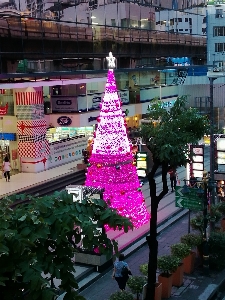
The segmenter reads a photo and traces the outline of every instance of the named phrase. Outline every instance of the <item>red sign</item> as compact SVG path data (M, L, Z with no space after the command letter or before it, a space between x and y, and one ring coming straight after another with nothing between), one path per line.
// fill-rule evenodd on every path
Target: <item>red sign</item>
M12 160L16 160L17 158L17 152L18 154L17 149L15 149L11 151L12 155Z
M8 111L8 104L7 102L5 106L0 106L0 115L6 115Z

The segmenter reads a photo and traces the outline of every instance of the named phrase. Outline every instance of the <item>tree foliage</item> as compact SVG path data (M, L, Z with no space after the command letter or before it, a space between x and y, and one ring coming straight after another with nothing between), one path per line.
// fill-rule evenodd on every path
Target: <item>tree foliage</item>
M28 292L26 299L44 299L49 300L54 299L57 293L53 283L53 279L60 279L61 283L60 288L67 293L65 299L84 299L74 291L79 287L74 276L75 268L72 258L75 256L76 247L80 244L82 230L83 244L89 251L98 245L100 252L112 257L114 251L118 251L116 241L109 239L105 233L100 231L99 227L106 224L115 229L117 228L122 229L126 232L132 227L130 220L119 215L102 200L98 199L85 198L80 202L73 202L72 194L69 195L66 191L61 191L49 196L40 197L36 197L24 195L15 195L6 197L0 201L0 266L0 296L1 300L22 299L25 290ZM28 200L25 204L17 204L25 199Z
M209 130L209 122L207 118L199 114L199 112L195 109L186 107L187 96L182 96L177 98L173 107L169 110L164 109L161 101L157 100L152 101L147 113L147 119L141 128L142 135L152 155L153 164L152 168L147 176L148 178L150 189L151 209L150 230L150 234L147 238L149 249L148 278L147 292L146 299L154 299L156 278L158 246L157 235L157 215L158 205L161 200L168 192L167 174L169 167L176 167L185 165L191 159L192 155L189 150L189 143L196 144ZM161 166L162 189L157 196L156 185L154 177L159 166Z
M208 133L209 129L209 120L204 116L200 115L197 109L193 108L186 108L187 96L182 96L177 98L172 108L169 111L162 107L162 102L156 99L151 102L151 105L147 112L147 117L148 123L144 123L141 128L143 136L149 149L152 153L154 162L158 161L160 163L165 162L173 166L180 166L185 165L190 156L188 144L192 143L193 144L197 143L203 136L203 135Z

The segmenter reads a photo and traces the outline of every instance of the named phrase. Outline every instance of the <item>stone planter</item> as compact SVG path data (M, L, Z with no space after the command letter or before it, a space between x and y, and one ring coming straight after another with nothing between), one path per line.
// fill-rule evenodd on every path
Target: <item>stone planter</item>
M161 300L162 296L162 284L160 283L156 283L155 286L155 296L154 300Z
M160 283L155 283L155 296L154 300L161 300L162 298L162 284ZM145 284L143 288L142 297L142 299L145 299L146 298L147 290L147 284Z
M169 298L171 296L172 284L172 276L173 278L172 274L168 275L168 277L165 276L161 274L158 277L158 282L162 284L162 298Z
M182 262L181 264L173 274L172 283L173 286L179 287L184 284L183 283L183 282L184 266Z
M195 263L196 254L195 252L191 252L190 255L189 255L183 259L184 269L184 273L189 274L190 274L194 271L194 267Z
M107 262L106 256L104 255L91 254L79 252L75 253L75 262L77 263L88 264L86 265L100 266Z

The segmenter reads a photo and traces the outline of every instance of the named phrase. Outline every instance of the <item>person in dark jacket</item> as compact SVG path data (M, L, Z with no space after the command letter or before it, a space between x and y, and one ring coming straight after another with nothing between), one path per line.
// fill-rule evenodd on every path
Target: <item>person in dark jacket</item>
M176 187L177 176L177 172L175 167L171 168L168 172L170 176L171 188L171 190L173 193Z

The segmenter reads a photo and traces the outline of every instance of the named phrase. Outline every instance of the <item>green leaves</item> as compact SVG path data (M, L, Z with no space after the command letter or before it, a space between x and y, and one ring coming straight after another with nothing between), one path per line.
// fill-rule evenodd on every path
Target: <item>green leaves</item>
M65 191L61 191L49 196L40 197L36 197L29 195L16 195L8 196L0 202L0 214L1 218L0 227L0 293L6 291L13 290L14 296L21 299L21 290L28 291L27 299L46 299L50 300L55 298L56 290L51 287L50 283L50 279L56 278L61 280L61 289L66 292L65 299L85 299L72 290L79 288L74 277L74 264L72 260L75 254L75 250L74 246L79 247L82 238L83 247L91 251L97 247L101 253L107 255L108 258L112 258L113 252L118 253L118 246L116 241L111 241L101 229L107 224L113 228L123 228L127 232L132 226L131 222L127 219L119 215L112 209L101 199L86 198L81 202L74 203L72 196ZM48 280L43 278L43 274L48 274ZM26 201L26 204L22 204L21 201ZM14 208L10 208L13 202ZM7 280L11 278L14 280Z
M209 122L205 117L200 115L196 109L186 107L187 100L187 96L178 97L173 107L168 111L161 106L161 102L158 100L151 101L151 109L148 110L147 117L148 123L142 124L141 129L142 135L146 142L147 146L152 153L154 161L159 160L161 164L163 162L170 164L168 165L184 166L191 155L188 146L189 143L197 143L203 136L203 135L208 133L209 129Z

